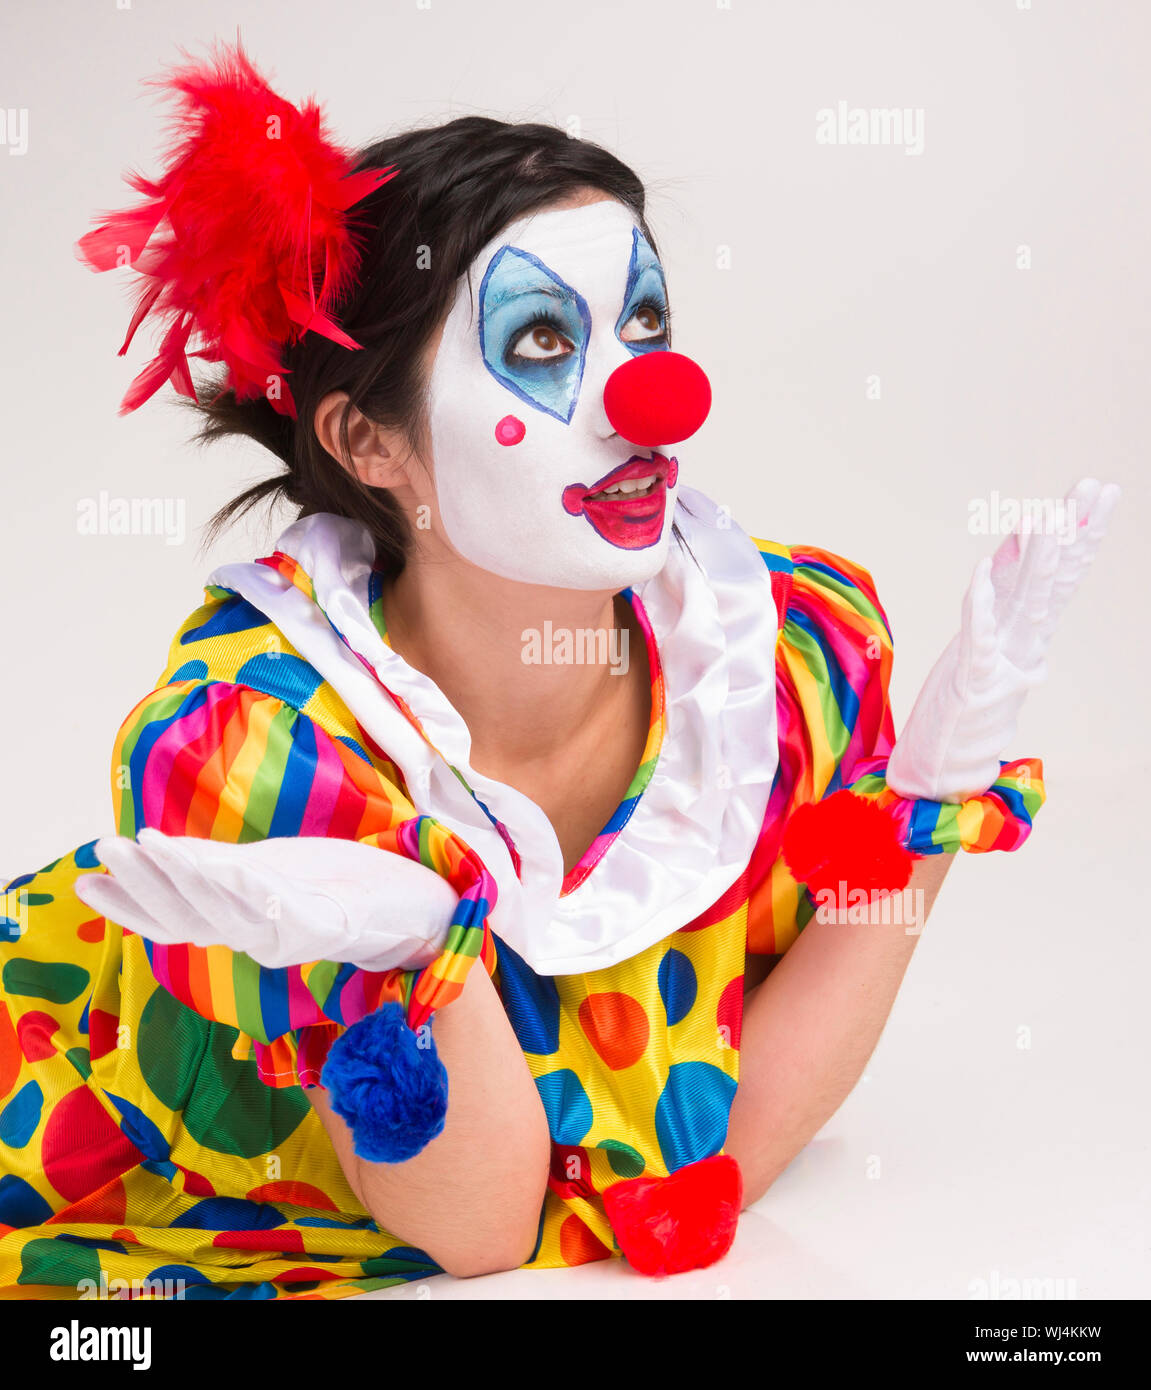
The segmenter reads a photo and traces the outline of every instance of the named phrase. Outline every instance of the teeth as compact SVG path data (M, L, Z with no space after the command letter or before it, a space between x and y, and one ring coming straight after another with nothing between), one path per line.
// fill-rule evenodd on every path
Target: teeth
M622 480L618 483L605 488L591 495L591 499L606 497L629 495L645 491L656 483L658 475L650 475L645 477L626 480Z

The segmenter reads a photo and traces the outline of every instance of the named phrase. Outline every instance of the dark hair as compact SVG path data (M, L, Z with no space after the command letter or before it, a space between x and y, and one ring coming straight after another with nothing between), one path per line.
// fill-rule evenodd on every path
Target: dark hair
M251 437L282 461L286 471L258 483L224 505L209 521L205 544L255 504L283 499L298 506L300 516L326 510L364 522L376 539L377 567L391 580L403 569L410 536L406 518L388 489L369 487L335 461L316 437L312 419L319 402L331 391L347 391L349 399L340 421L340 448L349 457L348 417L353 406L375 423L403 429L413 447L423 452L426 421L421 352L451 307L456 283L486 243L517 218L586 187L598 188L629 208L655 250L655 241L644 219L645 189L638 176L605 148L549 125L470 116L384 138L359 152L356 170L396 165L399 173L350 211L362 237L363 255L357 285L331 312L362 349L350 350L310 332L283 356L299 419L282 415L263 397L241 401L217 382L196 390L202 401L180 400L201 417L194 441L202 445L232 435Z

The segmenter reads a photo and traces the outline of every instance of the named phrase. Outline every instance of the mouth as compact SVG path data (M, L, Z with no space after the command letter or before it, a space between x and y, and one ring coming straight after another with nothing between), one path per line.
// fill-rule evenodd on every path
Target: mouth
M678 475L678 462L655 451L648 457L634 455L590 485L572 484L563 490L563 504L565 511L574 516L584 515L599 535L621 548L634 549L644 548L657 542L662 533L668 491L675 487Z

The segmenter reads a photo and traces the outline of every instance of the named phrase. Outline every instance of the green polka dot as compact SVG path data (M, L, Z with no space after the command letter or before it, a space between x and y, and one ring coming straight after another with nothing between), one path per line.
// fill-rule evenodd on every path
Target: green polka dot
M365 1258L362 1262L363 1273L366 1277L383 1278L394 1275L401 1275L410 1280L414 1269L418 1271L419 1266L410 1259L398 1259L387 1255Z
M25 958L14 958L5 963L2 977L3 987L8 994L40 998L59 1004L69 1003L78 997L90 981L90 973L79 966L67 963L44 963Z
M602 1140L596 1147L606 1152L613 1172L620 1178L631 1178L639 1176L645 1169L645 1160L639 1152L630 1146L619 1141L611 1140Z
M357 1289L366 1292L372 1292L404 1284L410 1282L410 1275L408 1278L390 1277L367 1278L360 1280L349 1280L348 1287Z
M230 1055L239 1031L233 1027L207 1021L158 986L142 1010L137 1038L137 1056L144 1081L163 1104L182 1115L184 1125L195 1140L212 1151L250 1159L274 1151L296 1130L311 1107L301 1087L274 1089L259 1081L255 1060L237 1060Z
M77 1046L67 1051L66 1055L67 1059L76 1069L84 1079L88 1079L92 1073L89 1048Z
M95 1249L55 1239L33 1239L25 1244L21 1251L21 1271L17 1280L17 1284L38 1284L75 1287L83 1278L99 1281L100 1273L99 1252Z

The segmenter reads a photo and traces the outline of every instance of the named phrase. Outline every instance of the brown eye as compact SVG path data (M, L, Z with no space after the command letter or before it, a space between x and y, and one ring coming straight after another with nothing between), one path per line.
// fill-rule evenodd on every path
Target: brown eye
M651 305L641 305L631 316L621 333L621 338L626 342L641 342L659 339L666 336L666 330L663 325L663 316L658 309Z
M525 332L512 346L512 354L519 357L537 360L562 357L574 350L570 342L551 326L544 324L537 324Z

